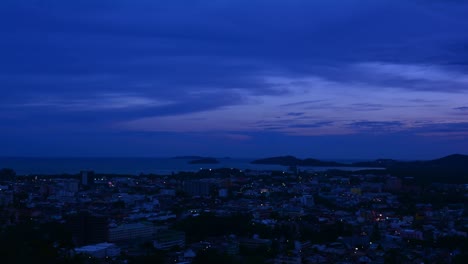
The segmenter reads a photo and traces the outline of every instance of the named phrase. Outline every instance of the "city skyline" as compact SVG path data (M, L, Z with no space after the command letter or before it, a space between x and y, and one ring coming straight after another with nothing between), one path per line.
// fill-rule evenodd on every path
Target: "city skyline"
M0 2L0 58L0 85L2 92L0 99L0 156L161 157L184 155L251 157L264 157L289 154L301 157L369 159L373 158L432 159L455 153L468 154L468 39L466 35L468 3L464 1L413 0L371 1L260 1L111 1L47 2L10 0Z

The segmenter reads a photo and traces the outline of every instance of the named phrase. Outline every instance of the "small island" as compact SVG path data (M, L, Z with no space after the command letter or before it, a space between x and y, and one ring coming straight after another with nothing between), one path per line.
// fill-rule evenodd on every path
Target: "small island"
M171 158L172 159L187 160L203 159L206 157L200 156L176 156Z
M200 158L202 159L197 159L189 161L188 163L191 164L217 164L220 162L216 159L214 158Z
M337 167L343 167L348 165L340 163L339 163L331 161L323 161L315 159L307 158L309 159L299 159L293 156L281 156L279 157L275 157L256 160L255 160L250 163L255 164L270 164L288 166L310 166Z

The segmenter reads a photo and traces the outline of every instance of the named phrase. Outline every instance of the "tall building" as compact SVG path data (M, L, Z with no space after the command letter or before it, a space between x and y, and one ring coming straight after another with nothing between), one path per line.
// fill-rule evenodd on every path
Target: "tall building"
M93 171L82 171L80 172L81 178L81 184L84 186L90 186L94 184L94 178L95 176Z

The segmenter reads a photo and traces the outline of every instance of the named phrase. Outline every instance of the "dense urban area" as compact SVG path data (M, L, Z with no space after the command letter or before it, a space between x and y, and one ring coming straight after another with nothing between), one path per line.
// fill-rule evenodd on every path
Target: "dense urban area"
M305 263L466 263L468 248L467 244L468 217L466 209L467 183L439 183L408 176L393 176L381 171L348 171L332 170L324 172L306 171L292 166L284 171L259 171L230 168L220 169L202 169L197 172L180 172L169 175L107 175L86 171L73 175L39 175L17 176L13 170L3 169L0 173L0 263L260 263L296 264Z

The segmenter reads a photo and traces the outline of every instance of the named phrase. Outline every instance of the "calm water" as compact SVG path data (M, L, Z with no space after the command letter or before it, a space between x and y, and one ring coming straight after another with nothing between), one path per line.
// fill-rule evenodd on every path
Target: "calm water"
M173 172L186 171L196 171L202 168L206 169L225 168L231 168L259 170L286 170L287 167L279 165L272 165L250 164L253 159L218 159L220 164L189 164L190 159L156 158L0 158L0 168L11 168L15 170L18 175L43 174L60 174L64 173L75 174L82 170L92 170L98 173L121 174L131 174L136 175L143 173L169 174ZM310 167L302 169L320 171L330 169L330 167ZM363 168L341 168L339 169L356 170Z

